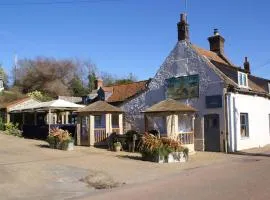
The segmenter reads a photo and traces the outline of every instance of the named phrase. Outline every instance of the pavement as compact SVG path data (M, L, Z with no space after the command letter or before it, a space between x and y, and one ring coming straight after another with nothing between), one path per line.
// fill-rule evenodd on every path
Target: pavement
M218 196L221 199L229 199L237 196L242 192L244 197L250 190L257 200L264 196L269 197L269 193L265 192L266 186L270 184L269 159L267 152L270 152L270 147L262 149L255 149L248 152L241 152L241 155L205 152L198 152L190 158L189 162L185 163L165 164L160 164L141 161L139 154L123 152L116 153L101 149L85 147L75 147L75 150L71 152L49 149L45 141L31 140L5 135L0 132L0 199L6 200L21 199L33 200L52 199L107 199L126 198L133 199L137 198L146 199L179 199L181 196L184 199L213 199ZM102 190L94 189L105 184L111 185L118 188ZM248 155L243 155L243 153L248 153ZM242 199L240 195L237 199ZM223 195L227 192L227 196Z

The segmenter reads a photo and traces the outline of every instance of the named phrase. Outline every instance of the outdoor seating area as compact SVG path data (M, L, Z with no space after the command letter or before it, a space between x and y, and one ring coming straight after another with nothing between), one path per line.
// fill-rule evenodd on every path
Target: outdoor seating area
M68 130L73 136L75 135L76 121L76 115L75 111L85 106L63 100L59 99L51 101L35 103L35 104L18 107L10 112L11 120L15 123L19 123L21 128L23 132L23 136L29 138L46 139L48 135L50 130L54 128L60 128L64 130Z

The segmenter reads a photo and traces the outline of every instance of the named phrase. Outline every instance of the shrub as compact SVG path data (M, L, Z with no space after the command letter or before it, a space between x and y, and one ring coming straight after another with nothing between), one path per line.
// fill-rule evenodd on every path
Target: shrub
M181 143L172 139L168 138L159 138L151 134L147 133L145 133L142 138L139 145L139 149L142 156L145 160L156 161L161 157L167 159L169 154L173 152L184 152L184 153L189 150L181 146Z
M0 117L0 130L3 131L5 130L5 125L2 117Z
M68 148L68 144L73 141L73 140L70 133L66 130L64 130L57 128L53 128L55 129L51 129L49 134L47 138L47 142L49 143L50 147L51 148L55 148L65 150Z
M5 125L5 133L8 135L13 135L17 137L22 137L22 133L18 128L19 124L18 123L14 124L11 122L7 123Z

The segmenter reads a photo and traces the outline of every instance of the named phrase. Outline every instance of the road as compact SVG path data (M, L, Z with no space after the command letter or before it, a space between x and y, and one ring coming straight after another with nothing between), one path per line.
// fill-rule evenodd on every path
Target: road
M102 191L83 198L85 200L91 199L92 200L97 199L101 200L114 199L123 199L136 200L140 199L171 200L181 199L188 200L198 199L203 200L224 200L236 200L248 199L265 200L270 199L270 158L268 154L264 156L240 156L228 162L214 164L197 168L185 170L177 174L171 175L162 179L141 184L120 188L106 192Z
M137 158L138 154L132 154L125 152L113 152L102 149L91 148L87 147L75 147L75 150L70 152L49 149L46 142L37 140L29 140L5 135L0 133L0 200L58 200L83 199L81 200L96 199L114 199L118 200L125 199L205 199L209 200L214 199L270 199L270 190L268 190L270 183L270 154L260 154L260 152L270 152L270 147L250 152L250 155L237 155L218 153L202 152L198 152L190 158L189 162L178 164L160 164L142 161ZM108 190L96 190L93 186L81 181L90 176L91 174L91 180L104 183L104 179L107 180L110 176L113 182L121 183L119 188Z

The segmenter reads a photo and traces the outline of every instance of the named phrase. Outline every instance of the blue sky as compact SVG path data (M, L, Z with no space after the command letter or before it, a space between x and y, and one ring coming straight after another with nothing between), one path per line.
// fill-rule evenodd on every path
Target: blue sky
M184 0L89 0L89 3L56 4L44 5L20 5L24 2L51 2L56 1L60 2L66 0L0 0L0 61L8 72L12 68L14 55L18 54L19 59L41 56L60 58L73 58L90 59L97 65L100 70L123 76L131 72L135 74L140 80L153 77L159 67L177 42L177 33L176 24L179 20L180 13L184 11ZM190 26L190 35L192 43L205 48L209 48L207 37L212 34L214 28L218 28L220 32L225 38L225 52L235 64L242 65L245 56L249 57L252 73L259 76L270 79L270 26L269 22L270 16L270 2L266 0L257 1L251 0L230 0L222 1L212 0L202 1L188 0L188 18ZM7 4L14 3L14 5L3 5Z

